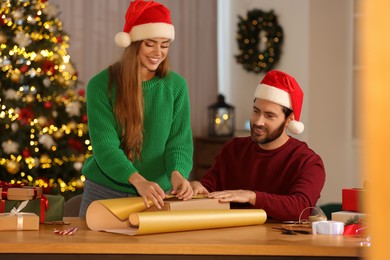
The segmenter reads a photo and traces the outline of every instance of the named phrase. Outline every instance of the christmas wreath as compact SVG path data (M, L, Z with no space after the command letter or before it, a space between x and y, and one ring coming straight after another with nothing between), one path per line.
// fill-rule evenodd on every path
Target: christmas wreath
M267 12L257 9L255 9L247 12L247 20L240 16L239 17L237 39L240 54L235 56L237 62L243 65L244 69L255 73L266 72L272 69L279 60L281 53L281 46L283 42L283 32L282 27L278 24L276 16L273 11Z

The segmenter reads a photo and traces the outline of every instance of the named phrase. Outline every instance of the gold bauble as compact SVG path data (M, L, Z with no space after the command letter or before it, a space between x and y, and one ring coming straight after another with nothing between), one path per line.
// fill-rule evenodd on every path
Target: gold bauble
M43 58L44 58L42 54L39 53L35 56L34 60L35 62L39 62L43 60Z
M77 126L76 122L72 121L71 122L70 121L68 125L67 125L70 130L75 130Z
M62 138L64 134L63 131L59 131L61 130L57 131L53 133L53 137L56 139L58 139Z
M55 98L55 102L58 104L62 103L63 99L63 97L61 96L56 96Z
M5 34L1 33L0 34L0 44L3 44L7 42L7 38Z
M50 164L51 162L50 157L46 154L42 154L39 160L40 164Z
M80 180L76 180L76 185L74 186L78 189L80 189L84 188L84 182L79 179Z
M73 97L75 95L75 91L73 90L68 90L67 93L68 98L69 97Z
M38 117L37 121L39 126L42 127L46 126L48 121L46 117L42 116L41 116L39 117Z
M17 83L21 82L20 81L21 75L18 73L12 73L10 77L12 82Z
M61 76L60 75L57 79L57 81L60 85L64 85L65 81L65 79Z
M29 104L34 102L35 100L35 99L34 95L30 94L26 95L26 103L30 103Z
M18 164L16 161L9 161L6 165L6 167L7 171L11 174L15 174L19 172L20 168L19 162Z

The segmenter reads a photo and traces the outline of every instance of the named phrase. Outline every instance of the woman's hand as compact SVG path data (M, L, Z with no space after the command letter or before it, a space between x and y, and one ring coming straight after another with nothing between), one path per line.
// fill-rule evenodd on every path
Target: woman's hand
M163 200L166 196L164 192L160 186L157 183L148 181L142 176L138 173L135 173L131 175L129 179L129 183L133 185L137 190L138 192L142 197L147 208L151 207L150 206L149 201L149 198L157 208L160 209L164 206L164 202Z
M209 193L207 189L198 181L192 181L191 184L192 190L193 188L194 195L201 194L207 194Z
M171 194L174 194L177 198L185 200L187 200L191 199L194 193L191 186L189 181L182 176L178 171L173 171L171 175L171 178L172 190Z
M251 205L255 205L256 201L256 194L254 191L246 190L223 190L225 191L220 191L209 193L208 196L210 198L219 199L220 202L231 202L246 203L250 203Z

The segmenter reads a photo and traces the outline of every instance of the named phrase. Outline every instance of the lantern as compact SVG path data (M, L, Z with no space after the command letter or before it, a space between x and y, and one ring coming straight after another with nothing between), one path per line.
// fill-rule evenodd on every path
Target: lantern
M222 136L226 137L230 137L234 135L235 128L234 107L226 103L225 104L225 99L223 95L219 94L216 103L209 106L208 109L208 118L209 122L208 127L208 132L209 136L214 137Z

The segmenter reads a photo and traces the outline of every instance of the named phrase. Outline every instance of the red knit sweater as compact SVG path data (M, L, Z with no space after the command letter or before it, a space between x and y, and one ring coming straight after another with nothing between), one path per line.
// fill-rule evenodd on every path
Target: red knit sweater
M216 157L212 166L205 174L200 182L210 191L233 190L238 189L251 190L256 192L256 203L254 208L264 209L266 211L268 218L280 220L298 220L301 213L306 207L314 207L319 197L325 181L325 172L323 163L319 155L318 155L308 147L306 143L291 137L284 145L274 150L263 150L249 137L234 138L224 146ZM307 209L301 217L306 220L311 210ZM237 204L241 207L252 207L248 204ZM237 206L235 203L232 207Z

